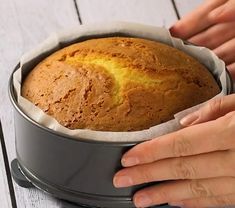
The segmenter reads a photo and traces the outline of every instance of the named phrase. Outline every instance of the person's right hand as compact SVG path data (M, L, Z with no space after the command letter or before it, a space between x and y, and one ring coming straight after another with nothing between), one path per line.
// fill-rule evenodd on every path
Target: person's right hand
M139 184L144 184L154 182L165 181L156 185L152 184L136 192L133 198L136 207L147 207L159 204L168 203L173 206L193 208L220 207L235 207L235 108L235 93L224 97L211 100L197 111L185 117L180 122L185 128L175 132L138 144L124 154L121 161L124 168L116 173L113 182L115 187L120 188L133 186Z
M206 0L203 4L191 13L187 15L173 25L170 30L172 35L179 38L187 40L197 45L203 46L207 47L211 49L223 60L224 60L234 80L235 80L235 0Z

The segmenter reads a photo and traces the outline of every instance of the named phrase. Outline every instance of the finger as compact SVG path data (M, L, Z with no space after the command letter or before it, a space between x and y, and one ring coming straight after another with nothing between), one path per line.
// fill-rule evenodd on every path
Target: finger
M215 98L209 101L203 106L198 110L188 115L179 121L182 126L196 125L195 124L206 122L209 121L214 120L232 111L235 111L235 94L232 94L227 96Z
M217 55L218 56L227 64L225 65L228 65L234 62L235 62L235 38L234 38L230 40L218 47L219 48L214 49L214 51Z
M162 160L155 162L136 166L127 168L121 170L115 175L114 179L114 183L115 187L126 187L155 181L159 181L181 179L197 179L217 177L230 176L235 176L235 172L234 168L235 164L235 152L229 151L221 151L219 152L215 152L209 153L193 156L174 158Z
M220 150L225 150L235 148L235 141L234 137L235 133L235 112L232 112L221 118L216 120L205 123L199 124L185 128L176 132L162 136L156 139L141 143L137 145L123 155L122 162L123 167L133 166L139 164L150 163L162 159L176 157L193 155Z
M200 198L196 199L186 200L181 202L177 202L169 203L173 206L185 207L189 208L193 208L197 207L198 208L212 207L223 208L221 207L228 208L234 208L235 206L235 194L228 194L230 195L225 195L214 197Z
M218 22L233 21L235 20L235 2L234 0L230 0L228 1L212 11L209 15L209 18L213 20L214 22Z
M227 66L227 68L229 71L231 75L233 80L235 81L235 62Z
M235 21L233 22L223 23L214 25L206 30L190 38L188 41L193 43L197 45L199 45L210 48L210 49L214 49L218 47L224 43L235 37L235 30L234 30L230 28L235 28Z
M178 21L174 26L170 28L170 31L173 36L178 37L183 39L187 39L202 31L207 28L213 24L208 16L208 15L212 10L225 3L228 0L216 0L212 1L207 1L200 6L195 10Z
M231 177L225 177L221 178L204 179L198 180L186 180L166 182L140 190L134 195L133 200L137 207L147 207L166 203L171 202L183 201L188 199L203 198L212 197L231 194L235 193L235 178ZM148 201L148 203L144 202ZM145 200L142 199L145 198Z

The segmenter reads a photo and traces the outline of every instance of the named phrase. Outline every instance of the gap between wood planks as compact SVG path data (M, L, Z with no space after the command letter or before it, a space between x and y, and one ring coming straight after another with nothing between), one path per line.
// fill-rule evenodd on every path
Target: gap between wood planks
M176 14L177 19L180 20L181 17L180 16L178 9L176 5L175 0L171 0L172 4Z
M84 21L82 20L82 16L80 12L79 6L79 2L77 0L73 0L74 4L74 5L78 19L79 23L82 24L83 24ZM176 0L171 0L168 2L171 2L173 9L174 12L176 17L178 20L182 18L181 17L180 13L178 9Z
M82 25L83 24L82 21L81 16L79 10L78 5L76 1L77 0L73 0L74 2L74 4L78 18L79 23Z
M4 161L5 169L7 177L7 180L9 188L10 193L11 203L13 208L17 208L16 199L14 190L11 176L10 167L8 158L7 154L6 147L4 139L3 134L1 127L1 120L0 123L0 137L2 149ZM76 1L77 0L72 0L74 1L74 5L76 10L77 17L80 24L84 24L83 23L79 10L79 7ZM173 7L175 11L175 13L178 19L180 19L180 17L177 6L176 5L174 0L171 0Z
M12 208L17 208L16 202L15 191L14 193L13 183L12 181L10 169L9 162L7 154L6 146L5 144L3 132L1 123L1 119L0 122L0 139L2 151L3 157L6 173L9 189L10 195L11 200Z

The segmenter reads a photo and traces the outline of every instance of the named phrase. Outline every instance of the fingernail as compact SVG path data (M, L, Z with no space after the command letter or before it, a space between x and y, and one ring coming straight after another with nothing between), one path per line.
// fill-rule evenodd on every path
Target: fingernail
M199 117L198 113L195 112L186 116L180 120L180 124L183 126L188 126L194 124L192 123L196 123L195 122Z
M135 198L135 205L138 207L147 207L151 205L152 205L152 201L150 197L149 196L145 194L142 194L138 196Z
M127 187L133 185L133 182L131 178L127 176L115 176L114 179L114 186L118 188L125 187Z
M217 17L220 16L223 12L225 7L223 6L222 6L218 8L209 13L209 17L213 19L219 18Z
M173 35L177 32L177 22L176 24L170 27L169 30L172 36Z
M170 32L173 32L174 28L174 25L172 25L169 29Z
M184 208L184 204L181 202L172 202L167 204L169 204L171 206Z
M121 162L124 167L134 166L135 165L139 164L139 162L138 158L134 157L124 157L126 158L122 158Z

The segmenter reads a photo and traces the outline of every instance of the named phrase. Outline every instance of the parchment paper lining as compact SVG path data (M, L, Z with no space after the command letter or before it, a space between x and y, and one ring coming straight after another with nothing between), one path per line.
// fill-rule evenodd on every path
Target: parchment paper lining
M198 47L184 44L181 40L171 37L171 36L167 29L133 23L121 22L109 22L111 23L106 23L83 25L65 32L53 34L36 48L33 50L23 55L20 61L20 67L14 74L13 79L13 83L17 96L18 102L25 114L40 124L54 130L71 136L75 138L104 141L123 142L134 142L148 140L180 129L179 120L187 114L196 110L204 103L185 110L180 112L175 115L175 119L169 121L142 131L124 132L113 132L97 131L86 129L81 129L71 130L62 126L53 118L44 113L43 111L21 96L21 85L22 77L27 73L38 63L47 56L57 50L73 43L83 41L91 38L117 36L127 36L143 38L158 41L169 45L179 49L194 57L207 67L213 74L216 78L222 89L220 93L215 97L227 95L228 80L226 78L225 64L211 51L203 47Z

